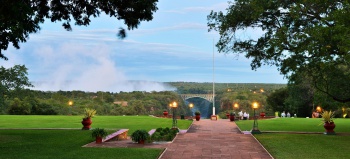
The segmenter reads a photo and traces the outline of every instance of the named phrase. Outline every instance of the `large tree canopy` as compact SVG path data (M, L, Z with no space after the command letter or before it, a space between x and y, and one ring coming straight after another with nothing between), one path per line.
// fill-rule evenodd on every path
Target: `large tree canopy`
M283 0L236 0L232 3L230 3L226 14L222 12L211 12L208 16L208 21L209 31L214 30L218 31L221 36L216 46L220 52L229 53L243 54L248 58L252 58L251 69L256 69L264 64L277 66L281 73L288 78L293 74L299 71L305 72L306 69L318 72L317 76L328 69L317 69L323 64L328 66L333 65L333 68L340 68L337 70L345 70L338 67L338 63L349 63L350 41L350 3L346 0L315 0L311 1L303 0L295 0L291 1ZM243 38L239 34L250 28L254 28L262 32L261 36L254 38ZM318 86L327 93L326 83L319 81L312 81L324 86ZM336 75L349 78L349 74L345 73ZM333 74L327 77L332 78ZM345 90L350 90L348 86ZM343 98L342 101L348 101Z
M27 68L23 65L15 65L14 67L10 68L7 69L1 66L0 69L0 115L3 111L4 112L3 108L5 104L5 98L6 96L10 96L11 93L10 92L14 90L20 90L26 87L32 87L32 85L29 81L27 75Z
M48 19L52 22L63 21L63 26L66 30L71 31L71 22L73 19L76 25L88 26L90 22L90 18L99 16L103 12L111 17L115 17L118 20L124 20L124 22L128 27L129 31L131 29L137 28L141 21L149 21L153 19L153 14L157 9L156 4L159 0L78 0L2 0L0 7L0 58L7 60L6 56L1 51L6 50L11 42L15 48L19 49L19 42L26 42L30 33L35 33L40 30L39 24ZM121 29L118 35L122 38L125 37L125 30Z
M29 81L29 80L27 76L27 68L23 65L15 65L14 67L10 68L7 69L1 66L0 69L0 91L1 89L3 94L4 93L8 91L18 89L22 89L25 87L31 87L32 85Z

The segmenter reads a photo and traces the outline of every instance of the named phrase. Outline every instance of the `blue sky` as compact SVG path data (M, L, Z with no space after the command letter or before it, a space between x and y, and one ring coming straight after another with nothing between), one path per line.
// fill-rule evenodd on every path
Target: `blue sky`
M142 90L150 91L154 90L158 91L168 89L166 86L152 82L174 82L178 81L193 82L213 82L213 42L219 40L219 34L215 32L208 32L207 17L211 10L224 12L228 5L227 0L161 0L158 4L159 9L154 15L154 20L147 22L142 22L138 29L127 32L127 39L121 40L115 37L119 27L125 27L122 22L104 15L93 20L88 27L73 26L72 32L65 31L59 22L55 23L48 21L41 26L41 31L35 34L31 34L27 43L21 44L21 49L17 50L11 47L3 53L10 59L2 62L4 67L10 67L16 64L25 64L28 69L29 78L39 90L72 90L95 91L113 91L111 92ZM276 67L263 67L255 71L250 68L250 60L241 55L237 56L230 54L217 53L216 47L214 53L215 59L215 81L222 83L287 83L286 79L278 72ZM253 37L260 32L252 29L241 33L241 37ZM129 80L140 80L145 82L130 83Z

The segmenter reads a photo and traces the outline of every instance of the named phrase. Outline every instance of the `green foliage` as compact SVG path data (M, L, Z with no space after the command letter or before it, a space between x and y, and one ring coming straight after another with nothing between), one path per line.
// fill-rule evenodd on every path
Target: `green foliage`
M350 85L348 81L350 78L349 70L350 52L350 22L349 24L350 4L348 1L273 1L251 0L236 0L230 3L225 13L212 11L208 16L208 23L209 31L214 30L219 32L221 37L216 45L219 52L241 54L248 58L252 59L251 65L252 69L256 69L264 65L275 65L282 74L286 76L289 80L293 80L293 74L302 72L317 90L321 91L335 100L341 102L350 102ZM241 34L244 34L252 28L257 31L262 31L261 35L246 38L242 38Z
M92 130L92 134L90 135L94 138L99 137L104 137L108 135L108 133L105 129L101 128L95 128L93 129Z
M334 60L336 61L318 63L318 64L309 67L303 72L306 72L308 77L313 81L313 85L316 90L325 95L330 97L331 101L336 101L344 103L346 102L350 102L350 85L348 81L350 80L350 54L349 57L342 59Z
M265 109L266 104L266 100L268 93L264 92L261 92L260 90L258 91L232 91L224 92L221 97L220 100L222 111L230 111L237 108L233 108L233 106L236 102L239 106L240 107L236 109L241 110L248 112L252 112L253 111L251 107L253 102L258 102L260 106L259 110L264 111Z
M291 109L285 105L285 102L288 97L288 89L286 88L282 88L273 92L268 96L266 100L267 104L267 108L268 108L275 112L276 111L282 112L283 111L292 111L287 109Z
M219 117L219 119L228 119L226 115L228 113L221 111L223 112L221 112L217 114Z
M31 114L36 115L56 115L58 114L54 107L48 104L44 103L39 103L41 104L38 104L32 107L32 109Z
M31 105L30 107L29 103L22 102L20 99L16 98L15 98L10 105L9 110L8 109L9 114L16 115L27 115L31 113Z
M29 81L28 77L27 76L27 71L28 69L23 65L16 65L12 67L7 69L2 66L0 68L0 113L5 110L8 106L4 104L7 104L6 100L9 98L13 98L18 97L19 93L18 92L26 87L32 87L32 85ZM20 109L21 105L17 105L15 109ZM1 57L1 51L0 53L0 59ZM22 114L24 113L23 111Z
M324 111L320 114L323 120L322 119L323 123L322 124L326 122L329 123L335 122L333 121L334 119L334 112L330 111Z
M84 111L84 119L93 118L95 116L96 112L96 110L94 109L85 108Z
M201 114L200 111L196 111L195 114L196 115L200 115Z
M154 92L141 92L137 91L133 92L122 92L118 93L106 92L101 92L65 91L49 92L25 89L23 90L10 91L11 95L7 96L5 101L2 101L4 106L2 110L4 114L8 112L11 102L17 97L24 103L29 103L31 108L30 114L45 115L51 114L68 115L81 115L85 113L84 108L94 109L101 115L162 115L164 110L168 110L169 102L178 101L178 107L176 111L176 115L185 114L192 115L189 108L177 93L172 91ZM220 98L227 98L229 93L222 90L226 90L228 86L238 86L234 88L241 90L251 89L254 90L255 86L260 89L261 88L266 89L268 93L276 88L284 87L286 85L270 84L217 84L221 90L217 91L222 93L217 93L216 99L217 113L220 109ZM255 99L259 99L258 95L251 94L251 91L241 91L247 93L237 93L238 98L243 97L247 100L240 105L242 106L246 105L250 110L250 103L248 100ZM171 83L175 85L180 85L191 88L198 85L203 86L203 89L207 87L212 87L212 83L202 83L181 82L177 83ZM233 100L227 100L223 106L231 106ZM201 101L197 104L203 105L202 104L206 105L210 102ZM128 106L122 106L119 102L126 102ZM74 103L71 107L68 103L69 101L73 101ZM199 111L207 111L201 109Z
M295 112L298 116L303 117L310 117L313 108L315 104L319 104L314 100L315 94L315 90L312 86L311 82L306 74L302 74L302 76L298 76L294 82L289 82L288 87L288 97L285 102L286 107L292 109L288 111Z
M31 87L32 85L29 81L28 77L26 76L28 75L27 71L28 69L24 66L26 65L16 65L12 67L7 69L2 66L0 68L0 87L2 91L5 91L2 95L11 90L19 89L23 89L25 87Z
M258 91L261 89L265 90L265 92L269 93L276 89L283 88L281 87L286 87L286 84L277 84L257 83L215 83L215 90L217 95L230 91L238 92L243 91L250 91L248 90L254 91ZM208 83L188 82L165 82L168 84L174 87L176 87L178 93L183 94L212 94L213 87L213 83Z
M165 128L157 128L155 132L152 134L151 139L157 141L172 141L178 132L178 129L171 129L167 127Z
M137 142L138 142L142 140L146 141L150 136L149 135L147 131L142 129L141 130L137 130L132 133L130 137L131 137L132 141Z

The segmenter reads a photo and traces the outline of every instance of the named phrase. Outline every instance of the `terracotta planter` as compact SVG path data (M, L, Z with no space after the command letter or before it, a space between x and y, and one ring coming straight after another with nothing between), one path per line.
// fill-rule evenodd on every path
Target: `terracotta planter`
M230 114L229 113L226 113L226 116L229 120Z
M261 118L264 118L265 116L265 112L261 112L260 115Z
M168 111L164 111L163 113L164 117L167 117L168 115Z
M197 122L198 121L200 120L200 115L196 115L195 117Z
M102 143L102 137L96 137L96 142L97 144Z
M90 130L92 122L91 118L84 118L82 122L83 126L82 130Z
M229 119L231 120L229 121L235 121L235 115L230 115Z
M137 142L139 143L137 144L144 144L145 140L141 140Z
M329 123L327 122L324 123L324 128L326 129L326 133L325 131L324 134L329 135L335 135L334 129L336 125L335 126L334 122Z

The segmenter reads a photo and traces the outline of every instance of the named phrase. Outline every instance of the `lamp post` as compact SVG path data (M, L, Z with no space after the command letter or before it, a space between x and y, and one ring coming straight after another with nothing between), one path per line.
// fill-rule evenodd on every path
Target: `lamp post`
M238 103L234 103L233 106L233 108L234 112L239 109L239 104ZM237 120L240 120L241 116L240 112L237 112L238 116Z
M177 107L177 103L176 102L172 102L174 103L170 104L170 106L173 110L173 117L172 115L173 118L172 129L177 129L177 120L175 115L175 111Z
M258 109L259 106L257 102L254 102L252 105L253 110L254 108L254 118L253 129L251 130L251 134L261 134L260 130L258 128L258 124L257 120L256 109Z
M191 119L193 119L193 114L192 116L193 112L192 114L192 109L194 105L191 103L189 105L191 115Z
M319 106L317 106L316 109L316 111L320 113L322 110L323 109Z
M239 107L239 104L238 103L234 103L233 107L236 111Z
M69 115L72 115L72 111L73 101L69 101L68 103L69 107Z

